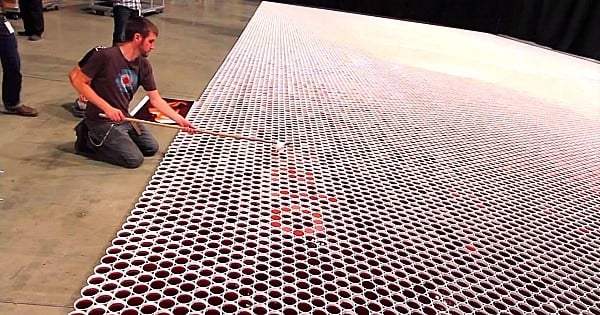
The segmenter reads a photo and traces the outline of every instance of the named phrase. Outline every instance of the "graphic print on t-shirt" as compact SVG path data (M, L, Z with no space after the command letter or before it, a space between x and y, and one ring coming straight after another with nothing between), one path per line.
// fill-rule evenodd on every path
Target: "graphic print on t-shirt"
M132 95L138 83L138 77L137 73L129 69L122 69L120 75L116 79L116 83L117 85L123 93L127 93Z

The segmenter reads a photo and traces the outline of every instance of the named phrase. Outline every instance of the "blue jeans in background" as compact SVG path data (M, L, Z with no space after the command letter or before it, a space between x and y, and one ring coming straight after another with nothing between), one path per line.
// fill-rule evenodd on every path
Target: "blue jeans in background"
M128 8L124 6L119 5L115 5L113 8L114 32L113 33L113 46L117 44L125 41L125 31L127 23L130 17L139 16L139 11Z
M20 62L20 57L18 51L17 40L13 32L12 34L0 34L0 58L2 66L3 77L2 82L2 100L5 107L10 108L20 105L20 95L22 84L22 76L20 70L21 63Z

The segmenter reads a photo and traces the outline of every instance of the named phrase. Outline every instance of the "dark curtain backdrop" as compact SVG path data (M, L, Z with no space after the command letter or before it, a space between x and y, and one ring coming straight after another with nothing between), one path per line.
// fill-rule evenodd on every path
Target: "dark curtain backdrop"
M558 50L600 60L600 0L507 0L505 9L500 16L499 33L534 42Z
M600 0L303 0L284 0L279 2L325 8L426 23L444 26L504 35L537 43L558 50L585 57L600 60Z

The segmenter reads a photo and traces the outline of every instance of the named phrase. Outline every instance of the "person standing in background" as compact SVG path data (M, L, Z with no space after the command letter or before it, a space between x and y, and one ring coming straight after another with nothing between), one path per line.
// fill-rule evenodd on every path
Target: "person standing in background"
M0 0L0 59L2 67L2 99L5 109L5 113L23 116L34 117L38 115L37 110L21 103L20 98L22 80L22 76L20 70L20 57L18 51L17 40L14 34L14 30L2 11L2 0Z
M37 41L42 39L42 34L44 31L44 26L43 5L42 0L19 0L19 8L21 17L23 21L24 31L19 31L17 35L24 36L28 36L30 41Z
M115 0L113 7L113 14L114 28L112 45L114 46L119 44L125 42L125 29L128 21L130 17L141 16L141 0Z

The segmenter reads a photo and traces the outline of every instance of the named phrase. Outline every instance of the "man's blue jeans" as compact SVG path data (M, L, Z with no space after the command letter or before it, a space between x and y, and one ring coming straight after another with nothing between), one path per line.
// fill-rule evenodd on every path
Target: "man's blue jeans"
M156 154L159 148L159 144L144 125L140 124L138 126L142 134L137 134L131 123L127 122L118 123L108 122L102 122L88 123L84 119L76 128L77 138L84 137L82 140L86 142L87 155L91 158L127 168L138 168L143 162L145 157L152 156ZM87 130L82 130L82 124L86 124Z

